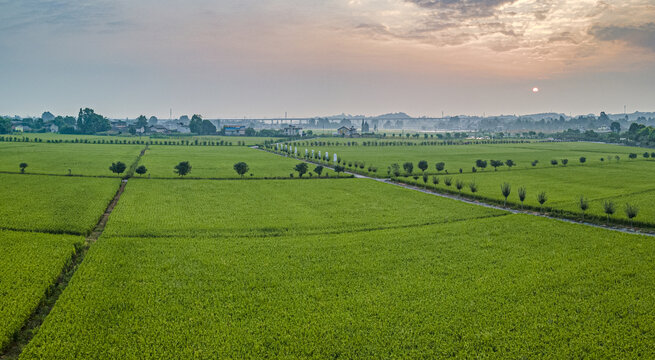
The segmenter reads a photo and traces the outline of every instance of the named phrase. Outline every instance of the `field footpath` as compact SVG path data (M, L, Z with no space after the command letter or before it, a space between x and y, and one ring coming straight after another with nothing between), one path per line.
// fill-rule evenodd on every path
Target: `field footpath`
M56 281L46 293L44 298L38 307L26 322L18 333L14 335L14 340L0 354L0 360L16 359L20 356L22 349L26 346L36 333L56 303L59 297L68 285L74 274L82 263L91 245L96 242L103 232L110 216L124 191L128 181L129 172L121 183L116 193L99 219L96 225L86 238L84 244L73 253L68 263L62 270ZM134 169L147 149L147 145L140 153L130 167L130 169Z
M466 198L461 196L438 192L395 181L385 178L376 178L344 170L343 172L352 175L356 178L363 179L367 179L389 184L407 189L421 192L427 194L450 199L466 203L485 207L504 211L515 214L524 214L546 218L571 223L620 232L655 237L655 233L638 230L633 228L605 225L576 220L568 218L553 216L543 213L526 210L522 210L509 208ZM276 153L259 147L254 146L250 148L261 150L279 156L296 159L310 164L319 165L334 170L333 166L309 160Z

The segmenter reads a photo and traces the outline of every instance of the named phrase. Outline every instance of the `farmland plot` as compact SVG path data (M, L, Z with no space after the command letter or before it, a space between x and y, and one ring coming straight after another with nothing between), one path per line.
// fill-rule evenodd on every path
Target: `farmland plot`
M62 233L85 234L91 230L97 222L116 192L120 183L120 179L22 175L16 174L0 174L0 202L0 229L38 231L52 233Z
M446 358L522 358L649 358L655 356L655 298L654 271L655 245L652 239L520 215L510 215L452 223L354 233L266 238L217 238L199 237L141 238L107 237L98 242L21 358L99 358L144 359L167 358ZM453 210L461 205L443 200Z
M403 227L457 221L471 218L501 215L505 212L468 205L459 204L434 197L371 180L356 179L322 180L213 181L209 180L185 181L131 179L105 230L105 235L142 237L161 236L276 236L287 234L335 233L394 227Z
M0 142L0 171L11 172L20 172L19 163L28 163L26 173L47 174L68 175L70 169L70 174L74 175L105 176L116 176L108 169L112 162L122 161L129 166L136 158L144 146L140 145L75 144L65 143L56 144L43 143Z
M152 145L141 160L141 164L147 167L152 177L178 178L179 177L174 171L174 166L183 161L189 161L192 166L192 171L186 178L240 178L233 168L234 164L238 162L247 162L250 171L244 177L251 178L263 178L288 177L292 174L298 176L293 167L301 161L282 157L246 147L226 146L220 147L204 147L200 146L186 147L162 146ZM322 175L337 176L332 170L325 169ZM315 166L309 165L309 171L313 170ZM306 173L304 177L310 177Z
M9 344L15 333L19 331L25 322L37 307L70 259L76 248L82 244L84 238L77 236L42 234L36 233L5 231L0 229L0 350Z

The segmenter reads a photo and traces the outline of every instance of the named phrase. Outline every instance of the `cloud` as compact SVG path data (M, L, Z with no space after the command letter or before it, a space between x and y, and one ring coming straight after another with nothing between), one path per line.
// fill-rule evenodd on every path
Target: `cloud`
M6 0L0 0L0 30L9 31L19 31L34 27L45 26L52 29L76 31L94 29L100 32L109 31L114 31L133 25L128 21L120 17L116 3L104 0L87 1L79 0L22 0L18 1Z
M548 39L548 43L568 43L575 44L580 43L570 31L564 31L551 35Z
M619 41L631 45L655 51L655 23L652 22L644 24L631 26L619 26L611 25L609 26L597 24L591 27L589 33L597 39L603 41Z
M450 12L452 14L457 14L468 17L487 17L492 16L499 7L515 2L515 0L405 0L406 2L414 4L420 7L436 11Z

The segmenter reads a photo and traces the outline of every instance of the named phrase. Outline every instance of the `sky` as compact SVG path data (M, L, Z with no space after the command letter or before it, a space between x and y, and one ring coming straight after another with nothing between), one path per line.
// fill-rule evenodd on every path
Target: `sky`
M284 117L307 117L342 113L372 115L402 111L414 116L527 114L553 111L567 114L614 113L655 110L655 0L460 0L139 0L0 0L0 115L38 115L47 110L55 114L76 114L80 107L90 107L108 117L119 118L146 115L167 119L171 108L174 117L198 113L207 118L239 118Z

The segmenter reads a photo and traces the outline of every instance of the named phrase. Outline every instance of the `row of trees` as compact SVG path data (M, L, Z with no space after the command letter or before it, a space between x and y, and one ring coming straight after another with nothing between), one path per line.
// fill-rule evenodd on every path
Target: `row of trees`
M514 144L527 143L530 141L522 140L474 140L434 141L402 141L388 140L338 141L321 140L303 141L294 142L295 145L300 146L311 147L342 146L346 147L361 146L376 146L380 147L387 146L435 146L458 145L500 144ZM271 140L269 141L265 141L264 145L270 150L278 141Z
M125 163L118 161L119 162L114 162L109 168L110 171L115 174L120 175L127 169L127 165ZM139 165L134 171L141 176L147 173L148 172L147 168L143 165Z
M606 216L607 223L609 223L612 215L616 214L617 208L615 202L611 200L606 200L601 203L603 211ZM639 208L635 204L626 203L624 209L626 215L630 221L632 227L633 221L639 212ZM452 177L445 177L442 182L448 187L454 184L461 197L461 191L465 186L464 180L458 179L453 183ZM512 192L512 187L509 183L505 182L500 185L500 191L504 199L503 207L506 207L508 199ZM589 208L589 202L586 197L580 196L577 203L582 213L582 219L585 219L586 212ZM517 191L518 199L520 203L520 208L524 209L524 202L527 197L527 190L524 186L520 186ZM540 206L540 211L549 198L544 190L536 194L536 199ZM479 187L474 181L467 184L472 194L478 193ZM432 176L432 182L435 186L439 184L441 180L438 176ZM421 178L426 186L428 182L428 176L424 174ZM416 182L420 176L413 176Z
M604 213L606 214L607 223L609 223L611 217L616 211L616 204L611 200L604 200L601 205ZM633 226L633 219L639 214L639 208L635 205L626 202L624 209L626 215ZM577 203L579 208L582 212L582 218L584 219L586 212L589 208L589 202L587 198L581 195ZM511 185L505 181L500 187L501 193L504 198L504 207L506 207L507 200L511 193ZM521 209L523 209L523 205L527 192L525 187L520 187L518 190L518 195L521 205ZM541 207L547 200L546 193L543 191L537 194L537 200Z
M222 140L213 141L196 139L170 140L147 140L125 139L118 138L116 139L81 139L77 138L73 139L63 139L46 139L45 143L63 143L96 144L138 145L161 145L192 146L231 146L235 145L232 141ZM25 136L0 136L0 142L26 142L43 143L45 139L37 137L32 138ZM239 140L235 142L237 146L246 146L246 142Z
M184 161L177 164L174 168L174 173L182 177L191 173L192 167L189 161ZM233 165L234 171L243 178L249 171L250 169L248 164L244 162L238 162ZM120 162L114 162L109 168L110 171L119 175L126 171L127 167L126 163ZM309 171L307 163L303 162L296 165L294 168L300 178ZM309 176L312 176L314 172L319 178L323 174L325 168L321 165L316 165ZM147 173L147 169L143 164L135 169L135 172L140 175ZM338 174L344 171L344 167L338 166L334 168ZM21 172L24 172L24 168L26 168L28 164L20 163ZM289 175L293 178L293 173Z
M300 156L297 155L294 146L288 145L287 149L279 149L273 145L268 145L264 147L270 151L299 159L303 158L309 161L327 164L331 163L328 153L315 151L311 153L308 151ZM335 169L339 169L338 173L346 170L346 166L350 171L357 171L359 168L361 173L365 169L370 173L376 173L379 169L371 165L366 166L366 162L356 161L347 161L340 156L337 156L337 159Z
M516 162L510 159L504 161L500 160L486 160L478 159L472 168L472 172L477 173L478 169L483 170L490 166L492 166L496 172L498 167L506 166L510 169L515 166L518 166ZM399 164L396 163L389 166L387 170L387 174L397 177L401 175L401 168ZM414 171L414 164L411 162L405 162L402 166L405 176L412 176ZM565 158L563 159L553 159L549 161L551 165L556 166L560 164L566 166L570 161ZM419 160L416 166L424 173L429 167L427 160ZM601 162L614 160L618 162L620 160L620 156L616 155L608 155L607 158L603 157L599 158ZM438 162L434 164L438 174L445 169L445 162ZM655 152L645 152L641 155L645 158L655 158ZM586 163L587 159L585 156L580 156L578 160L580 164ZM629 159L635 159L639 156L635 153L629 153ZM530 163L534 168L539 162L539 160L535 160ZM463 173L463 169L459 168L459 173ZM447 169L445 172L448 173Z

